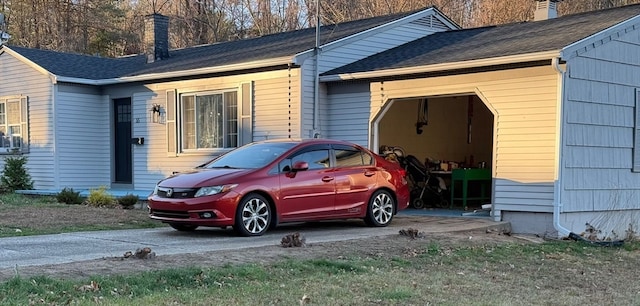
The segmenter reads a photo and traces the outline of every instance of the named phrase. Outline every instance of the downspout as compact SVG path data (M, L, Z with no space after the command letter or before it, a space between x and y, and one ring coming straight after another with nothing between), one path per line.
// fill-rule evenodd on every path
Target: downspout
M319 124L319 91L320 87L319 80L320 75L319 71L320 51L320 1L318 1L316 7L316 31L315 54L314 85L313 118L313 125L311 133L311 138L320 138L320 134L318 130Z
M320 49L316 47L315 71L314 80L314 98L313 105L314 103L313 120L313 126L311 138L320 138L320 132L318 131L319 125L319 97L320 93L319 92L320 88L319 77L319 67Z
M554 57L552 60L552 67L557 71L559 76L558 81L558 86L559 90L558 93L557 106L558 120L557 120L559 127L558 129L559 133L558 156L558 175L554 185L554 199L553 222L553 226L558 232L559 236L566 237L570 235L571 231L560 224L560 216L563 204L561 203L563 186L563 158L564 134L564 109L563 105L564 97L564 84L566 69L560 66L560 57Z
M553 223L554 227L558 232L559 236L563 237L567 237L574 240L600 246L620 246L624 244L624 240L606 241L592 241L585 238L579 234L573 232L563 226L560 222L560 215L563 207L562 200L563 183L562 175L564 166L563 165L564 127L565 120L563 104L564 98L564 85L566 70L560 66L560 57L558 55L552 59L552 66L559 74L558 86L559 88L557 106L558 112L559 134L560 136L558 150L558 177L554 185L554 200Z
M52 133L53 139L53 164L54 178L60 178L60 167L58 147L58 140L57 117L57 113L56 102L58 98L58 81L56 75L50 74L50 78L52 82L51 87L52 97L50 106L52 115L51 122ZM55 183L54 185L56 189L61 189L59 179L54 179ZM27 116L31 116L30 112Z

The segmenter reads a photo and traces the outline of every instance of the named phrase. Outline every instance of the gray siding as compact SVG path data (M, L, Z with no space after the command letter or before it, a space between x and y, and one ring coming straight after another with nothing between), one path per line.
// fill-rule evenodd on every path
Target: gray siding
M104 96L81 93L75 93L66 91L58 93L55 107L56 119L56 155L57 161L56 165L58 174L56 190L66 187L71 187L76 189L85 188L95 188L101 186L110 187L111 179L111 147L112 143L110 135L110 101Z
M579 55L568 61L569 73L566 83L566 91L565 118L566 122L563 167L565 167L563 178L563 212L600 212L608 210L617 210L640 209L640 174L631 171L633 165L632 156L634 131L635 91L639 87L640 71L640 31L635 30Z
M450 29L432 9L423 14L387 25L323 47L320 55L319 70L320 74L392 48L431 34ZM302 137L310 137L313 129L314 95L315 89L314 85L315 75L315 55L306 59L302 64ZM331 126L326 124L328 119L321 119L317 128L323 137L331 137L341 139L339 134L334 131L330 131ZM327 97L326 85L321 84L320 89L319 108L324 111L332 108L325 103L332 103ZM325 114L321 110L319 114Z
M50 78L25 63L6 53L1 53L0 58L0 96L15 96L22 95L28 97L28 110L30 137L29 142L30 150L27 156L28 160L27 168L34 182L34 188L47 189L56 187L56 173L51 165L55 165L54 158L54 149L55 137L53 133L53 120L52 103L55 103L54 88ZM0 155L0 168L5 165Z
M370 95L368 83L346 83L344 84L333 84L329 87L328 96L328 102L323 113L323 126L326 126L326 134L327 138L347 140L364 146L368 145L370 106L371 95Z
M321 56L320 69L321 73L347 64L420 38L438 32L445 31L447 28L438 19L433 16L434 12L427 12L423 15L404 20L384 26L384 27L360 34L356 37L348 40L338 42L322 50ZM433 20L433 22L419 22L424 20Z
M167 104L166 90L175 90L178 94L205 91L213 91L225 89L240 88L242 83L253 82L253 140L259 140L290 137L295 138L300 137L299 77L297 69L243 75L194 80L188 80L155 84L133 87L116 87L107 89L106 93L112 98L132 96L133 125L132 129L133 137L145 137L145 145L133 145L133 172L134 188L138 190L152 190L158 181L174 172L189 170L224 152L224 150L207 150L199 152L185 153L180 153L176 156L167 156L167 127L166 122L155 123L151 122L149 110L153 104L159 104L165 109Z

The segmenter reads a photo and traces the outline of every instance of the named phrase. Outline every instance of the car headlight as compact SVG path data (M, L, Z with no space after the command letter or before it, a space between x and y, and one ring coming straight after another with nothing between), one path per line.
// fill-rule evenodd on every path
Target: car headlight
M198 190L194 196L194 197L198 197L207 196L223 193L227 192L231 190L237 186L237 184L229 184L225 185L213 186L206 187L202 187Z

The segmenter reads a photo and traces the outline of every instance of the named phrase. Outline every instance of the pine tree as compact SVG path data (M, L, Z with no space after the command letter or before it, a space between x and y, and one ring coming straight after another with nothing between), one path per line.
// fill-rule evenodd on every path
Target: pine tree
M25 166L27 162L27 156L12 155L5 158L5 162L3 171L0 177L0 181L3 191L12 192L16 190L22 190L33 189L33 182Z

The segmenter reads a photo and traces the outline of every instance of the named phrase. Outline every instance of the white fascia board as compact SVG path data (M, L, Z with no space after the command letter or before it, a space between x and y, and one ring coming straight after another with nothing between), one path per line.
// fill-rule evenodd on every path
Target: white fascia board
M410 15L366 30L319 46L321 50L326 48L329 49L333 48L338 47L348 41L358 37L359 36L365 36L370 34L375 31L378 31L383 28L388 27L394 26L399 23L404 23L408 20L417 19L430 14L438 16L442 14L438 11L434 10L434 8L429 8ZM307 59L315 55L314 49L310 49L299 53L294 56L295 62L296 65L300 65ZM453 26L450 22L446 22L442 20L444 22L448 25ZM456 29L455 27L451 29Z
M572 58L579 55L579 53L585 52L589 50L589 48L594 48L609 41L616 36L619 37L629 32L640 29L640 16L636 16L604 30L596 33L573 43L567 46L562 49L562 57L566 59Z
M385 77L434 72L448 70L452 70L474 68L488 66L500 65L551 59L560 55L560 50L549 51L492 58L456 62L401 68L364 72L321 76L319 81L324 82L363 79Z
M33 62L32 61L13 50L9 47L5 45L2 49L3 53L6 53L14 57L31 68L46 76L48 76L50 80L54 83L55 83L55 75L54 75L47 70Z
M226 72L249 69L261 68L278 65L284 65L292 63L293 58L289 56L282 57L236 64L227 65L188 70L160 73L149 74L127 77L94 80L90 79L76 78L59 76L56 78L58 82L65 82L90 85L109 85L123 83L146 81L150 81L159 79L170 78L186 77L206 74Z

